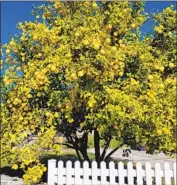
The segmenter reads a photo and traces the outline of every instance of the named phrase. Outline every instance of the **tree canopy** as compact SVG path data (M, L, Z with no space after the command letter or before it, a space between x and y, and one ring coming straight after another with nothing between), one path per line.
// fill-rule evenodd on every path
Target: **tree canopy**
M88 134L92 132L94 136L95 160L99 161L108 159L117 149L125 144L133 148L139 145L144 145L148 153L161 152L168 153L176 150L175 134L176 122L175 116L176 90L175 66L176 56L176 10L171 6L156 14L151 15L156 22L151 34L142 37L140 27L150 18L144 10L144 2L55 2L47 3L34 9L33 13L36 17L35 22L18 23L19 32L18 36L14 36L8 44L4 45L3 51L6 56L3 62L7 69L1 84L5 87L1 101L2 112L1 125L2 160L12 161L14 169L21 168L26 172L24 179L27 184L38 182L46 168L40 161L40 155L46 149L61 153L61 144L54 143L54 138L57 133L63 133L66 139L65 145L76 150L80 159L89 160L87 151L88 139ZM106 153L110 143L113 138L118 140L117 146L110 154ZM104 141L105 146L101 154L100 150L100 140ZM30 140L34 134L38 136L36 141Z

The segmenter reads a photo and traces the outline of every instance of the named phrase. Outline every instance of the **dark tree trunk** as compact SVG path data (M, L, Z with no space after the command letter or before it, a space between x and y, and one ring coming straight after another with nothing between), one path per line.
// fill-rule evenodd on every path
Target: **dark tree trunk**
M98 132L96 128L94 131L94 142L95 156L96 161L99 163L101 162L100 151L100 137Z
M87 151L88 143L88 133L84 133L82 139L81 148L81 152L83 156L84 160L90 161Z

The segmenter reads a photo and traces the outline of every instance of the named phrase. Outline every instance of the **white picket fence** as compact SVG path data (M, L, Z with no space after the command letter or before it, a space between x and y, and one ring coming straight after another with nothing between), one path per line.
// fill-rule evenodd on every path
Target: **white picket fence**
M67 161L64 165L64 161L58 161L58 166L56 160L53 159L48 161L48 185L128 185L176 185L176 162L171 166L166 162L162 167L160 163L156 163L153 167L149 162L143 165L139 162L134 165L129 161L126 166L121 162L117 163L111 162L107 165L105 162L101 162L100 167L98 167L97 162L93 161L90 165L86 160L81 164L78 160L74 163Z

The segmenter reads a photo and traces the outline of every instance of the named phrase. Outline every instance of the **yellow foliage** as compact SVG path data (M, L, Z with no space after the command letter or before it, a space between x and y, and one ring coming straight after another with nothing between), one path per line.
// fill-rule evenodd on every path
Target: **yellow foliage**
M18 165L17 164L13 164L12 167L12 169L17 170L18 169Z
M1 81L3 85L2 106L1 142L3 146L1 158L6 161L11 161L13 170L20 168L25 171L24 180L27 185L38 183L46 167L40 163L40 155L45 149L61 154L61 143L65 142L60 137L59 144L53 142L58 130L65 127L72 131L72 137L76 136L75 132L79 127L86 133L98 129L101 138L106 141L110 137L116 137L121 144L128 143L132 147L136 144L146 144L149 152L159 151L170 152L176 150L176 145L174 136L176 125L175 109L176 95L176 68L175 64L176 58L176 11L170 6L161 12L153 15L153 19L157 22L154 35L141 38L140 28L147 19L144 9L144 2L112 1L100 1L106 10L96 2L68 2L54 2L39 7L41 15L37 13L35 22L26 22L17 24L20 31L17 38L12 38L9 43L3 46L5 57L3 63L7 68ZM33 143L28 141L36 134L37 138ZM129 141L125 139L130 135L133 139ZM43 19L40 23L39 17Z

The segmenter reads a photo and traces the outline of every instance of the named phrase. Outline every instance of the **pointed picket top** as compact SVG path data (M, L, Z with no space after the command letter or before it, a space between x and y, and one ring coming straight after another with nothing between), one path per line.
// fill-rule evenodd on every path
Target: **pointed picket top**
M102 167L105 168L106 168L106 164L105 161L101 161L100 165L101 169Z
M84 161L83 164L83 166L89 168L89 164L88 161Z
M97 162L96 161L92 161L91 164L92 167L96 167L97 169Z
M119 163L118 161L118 168L123 169L124 169L124 164L121 160Z
M66 163L66 167L71 167L72 169L72 161L68 160Z
M74 162L74 167L77 168L81 168L81 165L80 160L79 162L78 160Z
M64 162L61 160L59 160L58 163L58 168L63 168L64 166Z
M170 169L170 164L167 162L164 163L164 168L169 169Z
M109 163L109 168L110 168L114 169L115 167L115 162L111 161Z
M55 168L57 163L57 160L56 159L52 159L48 161L48 166L51 168Z
M127 164L127 166L130 166L128 167L133 168L133 163L129 161Z
M137 181L137 185L143 185L143 177L145 177L145 174L143 169L142 168L142 164L139 162L137 162L136 165L136 173Z

